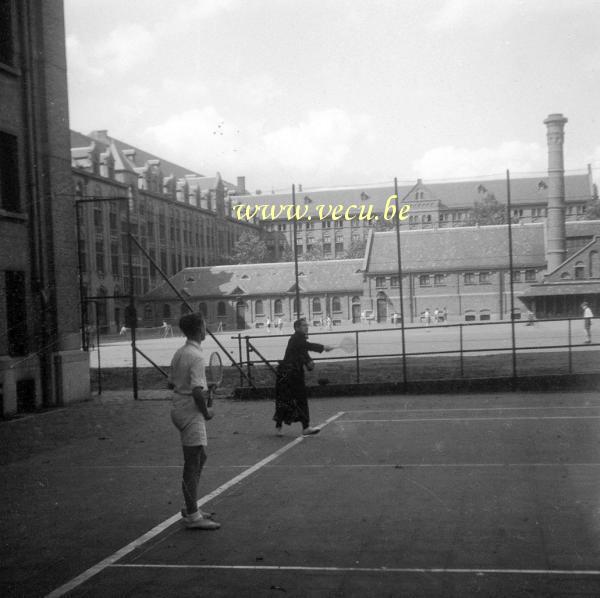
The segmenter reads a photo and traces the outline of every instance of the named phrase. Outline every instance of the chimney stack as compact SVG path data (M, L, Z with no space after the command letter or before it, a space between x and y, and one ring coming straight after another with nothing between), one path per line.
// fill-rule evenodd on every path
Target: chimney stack
M560 114L550 114L544 121L547 127L548 165L547 222L546 220L547 238L546 256L548 273L554 271L566 258L565 200L564 165L563 151L564 135L564 126L567 122L567 118Z

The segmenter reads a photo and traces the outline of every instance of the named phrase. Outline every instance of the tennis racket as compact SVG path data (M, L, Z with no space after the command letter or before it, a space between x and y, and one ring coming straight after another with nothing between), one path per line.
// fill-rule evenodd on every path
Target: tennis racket
M223 367L221 358L219 352L213 352L210 356L208 366L206 370L206 377L209 391L208 406L212 406L214 395L214 391L221 385L223 377Z
M354 353L356 350L356 344L354 339L350 336L343 337L339 345L334 349L339 349L347 353Z

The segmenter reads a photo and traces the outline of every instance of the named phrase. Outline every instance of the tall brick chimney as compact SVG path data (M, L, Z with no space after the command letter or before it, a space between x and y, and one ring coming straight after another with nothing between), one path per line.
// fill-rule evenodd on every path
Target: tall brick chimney
M544 121L547 127L548 161L548 183L547 216L546 226L547 232L547 240L546 255L548 272L555 270L566 258L565 204L564 161L563 157L564 127L568 119L559 113L549 115Z

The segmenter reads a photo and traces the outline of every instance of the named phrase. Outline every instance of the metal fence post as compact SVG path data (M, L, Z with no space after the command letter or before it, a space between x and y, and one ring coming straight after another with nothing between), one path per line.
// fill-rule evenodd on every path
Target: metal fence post
M252 365L250 355L251 351L250 346L250 340L249 336L245 336L246 348L247 371L247 376L250 384L252 387L252 376L251 367Z
M568 321L568 358L569 374L572 374L572 321L570 318Z
M355 332L356 358L356 383L358 384L360 381L360 364L359 341L359 332L357 329Z
M459 334L460 364L460 373L462 379L464 376L464 372L463 351L463 325L461 322L459 325Z
M241 333L238 333L238 347L239 353L240 375L240 386L243 387L244 385L244 377L241 368L243 361L242 346Z

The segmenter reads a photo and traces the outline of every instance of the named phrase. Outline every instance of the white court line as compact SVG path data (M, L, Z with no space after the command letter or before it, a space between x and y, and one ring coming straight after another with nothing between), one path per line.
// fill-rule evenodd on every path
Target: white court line
M545 411L543 410L595 409L600 409L600 403L595 405L565 406L548 406L506 407L480 407L458 408L436 408L426 409L422 408L416 409L375 409L353 410L346 410L345 414L356 413L399 413L428 412L444 412L497 411L513 411L536 410Z
M45 598L56 598L63 595L77 587L109 566L114 566L116 562L161 533L182 518L179 513L166 520L113 554L90 568L78 576L49 593ZM248 469L203 497L197 503L199 507L213 499L283 454L304 440L304 436L300 436ZM314 427L321 429L336 419L342 416L344 412L339 412L319 426Z
M459 417L439 418L413 418L391 419L348 419L340 420L337 424L354 423L374 423L378 422L387 423L440 422L450 422L454 421L458 422L481 421L506 421L539 420L583 420L600 419L600 415L585 415L581 416L535 416L479 417L467 417L463 418Z
M110 566L121 568L141 568L176 569L233 570L268 571L295 571L318 572L335 572L350 573L354 572L365 573L400 573L455 574L482 575L489 574L532 575L599 576L600 570L572 570L550 569L490 569L467 568L462 569L456 568L407 568L385 567L321 567L299 566L266 566L244 565L186 565L138 564L116 564Z
M293 465L293 470L304 469L309 469L358 468L362 469L369 468L473 468L494 468L543 467L596 467L600 466L600 462L585 462L581 463L571 462L535 462L529 463L525 462L511 463L403 463L374 464L335 464ZM285 465L271 465L270 468L277 469L286 469L290 467Z

